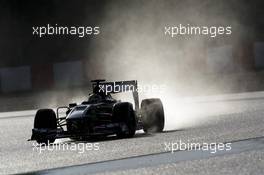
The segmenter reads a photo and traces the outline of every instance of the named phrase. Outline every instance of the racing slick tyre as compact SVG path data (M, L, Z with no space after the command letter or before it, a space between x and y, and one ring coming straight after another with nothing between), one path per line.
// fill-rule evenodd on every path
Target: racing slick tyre
M35 116L34 123L34 129L43 129L48 131L49 130L53 130L53 131L57 129L57 125L56 116L55 112L51 109L41 109L39 110L38 110ZM51 135L48 136L42 133L43 134L37 134L35 137L36 141L40 144L46 143L45 144L49 143L53 143L55 141L55 137L53 133L53 136Z
M141 105L141 116L143 127L143 129L145 133L149 133L162 132L164 128L164 111L162 103L160 99L156 98L152 98L150 99L146 99L142 100Z
M136 117L133 108L132 104L127 102L123 102L125 103L119 103L114 106L113 114L114 120L114 121L119 123L123 123L126 125L127 129L125 130L124 131L122 127L120 127L120 130L116 133L118 138L130 138L134 136L136 131Z

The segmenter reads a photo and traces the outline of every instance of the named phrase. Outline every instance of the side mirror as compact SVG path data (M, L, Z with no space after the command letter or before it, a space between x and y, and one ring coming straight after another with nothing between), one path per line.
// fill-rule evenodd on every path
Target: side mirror
M77 103L70 103L69 106L69 108L73 108L73 107L77 106Z

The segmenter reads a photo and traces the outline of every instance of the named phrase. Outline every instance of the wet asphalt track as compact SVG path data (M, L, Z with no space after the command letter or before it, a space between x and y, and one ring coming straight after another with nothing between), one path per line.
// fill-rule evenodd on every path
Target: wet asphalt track
M264 174L264 144L263 140L264 132L264 98L258 98L264 93L250 93L239 97L226 100L225 104L229 106L229 110L222 113L210 113L208 119L196 126L175 128L175 130L167 131L163 133L152 135L147 135L141 132L136 135L135 138L118 140L114 138L92 142L99 143L99 150L85 151L83 154L76 151L64 150L46 150L41 153L32 145L34 143L25 141L30 137L33 120L33 115L24 115L8 117L8 115L0 118L0 174L21 173L30 172L59 174L64 171L70 174L87 174L87 172L101 174ZM173 154L169 153L165 149L165 143L172 142L172 143L180 141L187 143L207 143L222 142L226 143L235 141L231 152L222 151L214 155L208 152L190 151L180 151ZM218 108L223 101L219 102L214 100L201 103L202 107L207 106L211 108ZM62 143L71 144L76 143L66 140L58 140L56 144ZM54 170L41 171L45 169L52 169ZM196 102L198 106L200 102ZM249 138L250 142L246 142ZM143 163L136 163L141 161Z

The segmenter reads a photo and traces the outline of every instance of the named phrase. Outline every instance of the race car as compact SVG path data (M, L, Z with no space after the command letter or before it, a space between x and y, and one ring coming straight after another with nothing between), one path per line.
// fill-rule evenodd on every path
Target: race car
M32 130L32 135L30 140L34 140L41 144L53 143L55 139L64 138L69 138L79 140L84 140L93 137L115 135L119 138L129 138L134 136L136 131L142 129L147 133L162 132L164 128L164 111L162 101L158 98L143 99L139 108L138 88L136 80L128 81L107 82L104 80L91 80L93 92L88 99L80 104L72 103L67 106L58 107L56 112L52 109L39 109L36 113L34 120L34 126ZM133 95L134 107L132 103L114 99L111 94L126 92L131 91Z

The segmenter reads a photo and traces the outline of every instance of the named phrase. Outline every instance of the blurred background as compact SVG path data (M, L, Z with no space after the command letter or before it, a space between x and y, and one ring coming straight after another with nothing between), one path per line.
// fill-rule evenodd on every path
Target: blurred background
M136 79L141 84L164 84L167 88L166 96L177 97L210 95L264 90L264 2L260 0L225 0L221 1L213 0L147 0L79 0L75 1L63 0L42 0L36 1L0 0L0 111L33 109L41 107L52 107L86 99L90 89L90 80L100 78L111 80L127 80ZM100 34L95 36L87 36L83 38L68 35L37 37L32 34L32 27L39 26L45 26L48 24L62 26L100 26ZM222 35L212 38L208 36L192 35L179 36L172 38L164 34L164 26L177 26L180 24L198 26L232 26L232 35Z

